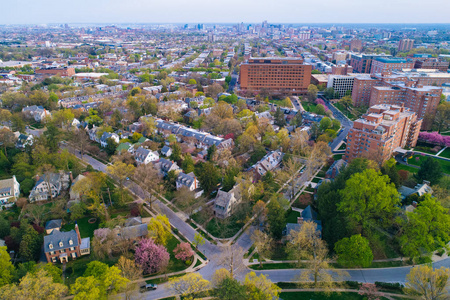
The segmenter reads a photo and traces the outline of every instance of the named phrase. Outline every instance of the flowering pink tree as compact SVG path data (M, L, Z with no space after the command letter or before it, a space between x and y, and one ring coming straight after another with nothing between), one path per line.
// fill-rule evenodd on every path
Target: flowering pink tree
M325 103L321 98L317 98L315 101L316 104L320 104L324 106L325 110L325 112L329 110L328 109Z
M170 256L165 247L161 245L156 245L152 239L147 239L143 238L140 242L135 251L135 260L138 265L140 265L144 273L149 274L158 272L164 270L168 265Z
M379 296L383 296L383 294L378 292L378 290L375 284L371 283L363 283L360 288L358 293L359 295L366 296L368 300L378 300L380 299Z
M186 242L181 242L183 243L178 244L176 248L174 249L175 257L178 259L185 261L192 257L194 255L194 251L192 249L190 244Z
M445 136L441 135L437 132L420 132L419 135L419 139L427 142L433 144L437 145L450 147L450 136Z

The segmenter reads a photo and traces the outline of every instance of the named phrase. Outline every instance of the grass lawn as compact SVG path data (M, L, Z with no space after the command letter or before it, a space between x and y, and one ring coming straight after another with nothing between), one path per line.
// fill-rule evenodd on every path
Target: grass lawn
M300 213L296 211L294 211L292 210L286 217L286 223L297 223L297 218L300 217Z
M308 187L304 189L306 190L304 191L313 192L314 192L314 189L309 187Z
M439 134L446 136L450 136L450 131L446 131L448 132L442 132Z
M407 166L402 164L397 163L396 166L397 171L400 170L405 170L412 173L417 173L419 169L411 166Z
M364 296L360 295L357 293L332 293L328 294L321 292L281 292L280 295L280 299L287 300L298 300L302 299L315 300L359 300L368 299ZM387 298L381 297L382 300Z
M322 170L318 172L320 173L317 174L318 177L325 177L326 173L327 172Z
M302 101L301 103L304 109L309 112L315 113L317 104L308 102L306 101Z
M346 148L346 143L342 143L340 147L339 146L338 150L345 150Z
M412 158L408 159L408 163L411 164L415 165L420 166L422 162L423 161L428 157L426 156L418 155L414 155ZM444 173L449 174L450 174L450 161L440 160L442 159L433 158L433 159L438 161L441 166Z
M311 180L311 182L316 183L317 183L321 180L323 179L315 177Z
M344 154L335 154L337 155L333 155L333 159L336 161L337 160L342 159L343 155Z
M82 238L88 237L92 238L93 236L94 230L96 230L99 226L99 219L97 218L96 222L92 224L88 222L90 218L94 218L96 217L88 216L90 217L85 217L76 221L79 227L80 234ZM69 231L75 228L75 224L76 223L72 222L71 223L65 224L61 227L62 231Z
M206 230L215 237L220 238L229 238L235 235L245 224L243 220L239 220L232 216L230 218L223 220L215 218L211 219L206 226Z
M441 157L450 158L450 148L446 148L443 152L441 152L439 156Z
M295 264L287 263L275 263L271 264L263 264L261 269L258 263L258 265L252 265L248 267L255 270L266 270L287 269L291 269L296 268L296 266Z
M181 273L183 274L173 275L175 276L170 276L167 278L165 277L159 278L148 280L146 280L146 283L149 284L161 284L166 282L170 280L168 279L177 278L186 275L186 273Z
M167 244L167 251L168 251L170 255L170 259L167 271L167 273L178 272L188 268L189 265L188 265L184 262L181 260L175 258L175 253L174 255L173 251L177 246L177 245L181 242L172 235Z

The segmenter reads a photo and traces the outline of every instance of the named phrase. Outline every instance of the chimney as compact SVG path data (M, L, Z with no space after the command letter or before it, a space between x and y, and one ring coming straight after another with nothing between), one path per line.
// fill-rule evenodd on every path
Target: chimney
M419 204L415 201L413 201L412 204L413 207L417 208L417 204Z
M297 220L298 225L299 224L303 224L304 220L303 217L298 217Z
M75 223L75 230L77 234L78 240L78 244L81 245L81 238L79 230L78 225L79 224Z
M73 182L74 181L72 171L69 172L70 181Z
M40 180L40 177L38 173L35 177L36 178L36 182Z

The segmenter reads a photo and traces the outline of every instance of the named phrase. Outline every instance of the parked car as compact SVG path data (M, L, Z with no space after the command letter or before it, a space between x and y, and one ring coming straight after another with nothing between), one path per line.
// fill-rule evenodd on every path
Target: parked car
M155 284L148 284L144 285L140 287L140 291L141 293L153 290L156 290L157 289L157 285Z

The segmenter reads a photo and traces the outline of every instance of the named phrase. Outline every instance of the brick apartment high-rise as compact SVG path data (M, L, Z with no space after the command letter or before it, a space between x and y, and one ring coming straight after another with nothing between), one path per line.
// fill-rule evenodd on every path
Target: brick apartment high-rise
M396 148L414 147L416 145L420 129L423 119L419 119L416 113L411 111L406 108L397 106L380 104L370 107L366 115L355 121L347 137L347 147L343 158L348 162L356 158L361 157L369 158L378 162L383 162L391 158Z
M274 94L289 95L300 95L305 94L310 83L311 77L312 66L303 63L303 59L298 58L260 57L262 58L251 58L245 63L241 64L240 68L239 81L241 90L257 94L262 90L266 90Z
M407 52L411 50L413 48L414 44L414 40L412 39L401 39L399 42L398 51L401 52Z
M353 68L353 72L358 73L369 73L371 72L372 64L373 60L379 57L386 58L391 57L390 55L380 54L381 55L375 54L351 54L350 63L350 64Z

